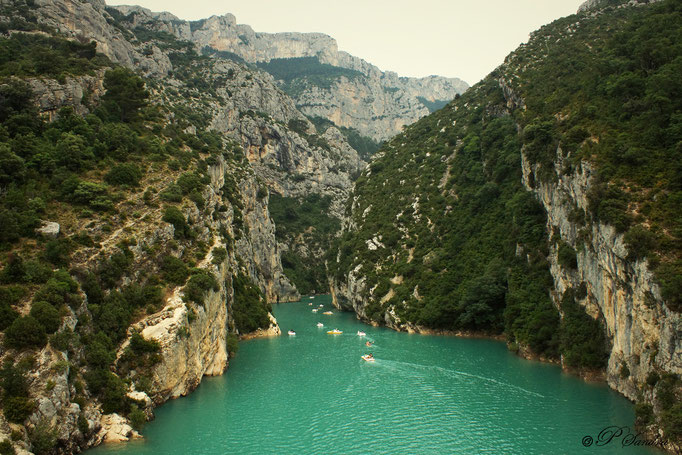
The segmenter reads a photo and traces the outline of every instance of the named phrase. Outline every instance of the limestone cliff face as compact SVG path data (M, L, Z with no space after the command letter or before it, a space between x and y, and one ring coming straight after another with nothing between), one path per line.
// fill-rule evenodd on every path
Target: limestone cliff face
M38 0L34 3L42 23L65 35L78 39L97 42L97 50L104 54L112 60L130 68L134 67L149 75L158 76L167 74L171 67L168 57L157 48L153 48L145 55L138 51L130 42L131 34L126 35L119 29L110 25L116 21L105 10L106 5L103 0L90 0L86 1L72 0Z
M577 289L584 283L588 293L581 303L589 314L603 321L612 345L606 372L608 384L634 401L649 372L657 370L678 374L682 373L682 341L680 335L682 316L670 310L662 301L659 288L645 260L636 261L628 260L623 238L612 226L597 223L588 228L589 239L584 246L579 236L583 227L569 221L571 212L576 206L587 211L587 195L594 178L594 170L590 164L583 161L576 172L562 176L563 158L558 158L555 164L557 183L540 183L532 187L529 183L537 170L522 156L524 184L535 193L547 212L548 218L547 228L550 235L559 234L561 239L577 250L577 270L567 270L558 263L558 248L552 247L549 258L555 286L553 297L557 306L564 291L569 288ZM629 377L623 378L620 373L623 364L631 371ZM557 157L563 156L559 148Z
M128 66L163 79L164 87L152 89L160 104L185 106L207 116L210 129L231 138L242 147L255 173L270 190L289 197L298 197L312 193L332 196L332 214L341 218L353 175L363 169L365 164L337 131L331 127L325 134L324 139L329 147L323 148L311 141L310 137L315 136L315 128L297 108L295 102L278 88L269 74L249 69L233 61L218 59L201 76L215 83L217 98L199 101L201 94L180 100L170 98L165 87L179 88L184 84L169 72L174 68L166 53L160 51L155 42L140 42L131 31L137 27L146 27L150 30L173 32L183 39L195 28L167 13L153 13L143 8L123 6L108 10L101 1L84 2L65 0L57 2L37 2L36 13L40 21L70 36L96 41L98 51L103 52L116 63ZM250 245L263 245L258 256L265 275L252 269L252 274L270 301L287 301L297 295L282 273L279 261L279 252L274 243L262 237L275 233L266 208L248 215L254 228L249 235L259 236ZM53 114L63 105L73 105L78 113L86 113L88 108L82 103L84 93L94 101L103 92L101 75L94 78L84 77L61 85L51 80L36 80L32 83L44 112ZM297 132L288 127L291 121L303 122L304 130ZM259 186L255 183L240 187L243 191L257 193ZM240 240L239 247L244 255L249 251Z
M174 34L180 38L195 43L198 49L210 48L217 51L230 52L250 63L265 62L279 58L317 57L321 63L357 71L362 77L350 79L342 77L327 87L306 84L302 92L294 95L296 104L305 115L325 117L340 126L354 128L364 135L380 141L385 140L400 132L403 126L412 123L430 112L417 98L422 97L428 101L448 101L468 88L467 84L459 79L434 76L419 78L398 77L395 72L383 72L366 61L339 50L336 41L327 35L316 33L257 33L247 25L237 24L234 15L214 16L204 20L193 22L182 21L167 13L155 13L137 6L117 6L117 10L129 17L134 25L148 27Z
M231 320L231 307L234 297L232 289L232 276L239 271L241 259L248 274L258 283L262 283L269 301L298 299L298 294L282 274L278 256L273 251L274 227L267 217L263 219L263 213L267 214L267 203L257 200L254 186L255 176L249 175L241 182L245 221L249 234L242 237L237 243L236 251L229 254L223 263L214 264L211 251L197 266L208 269L216 276L219 286L217 291L209 290L203 305L188 304L182 300L183 288L176 287L162 310L131 326L128 332L138 331L146 339L156 340L160 343L162 361L153 368L151 399L157 404L188 394L198 386L203 376L221 375L228 365L228 353L226 347L226 337ZM232 237L236 234L234 226L234 211L218 212L218 206L223 202L220 192L225 183L224 178L225 173L231 171L221 159L218 164L210 168L211 184L204 192L209 212L217 214L208 220L204 220L199 235L208 242L212 241L212 247L227 247L222 241L210 235L213 230L226 229ZM188 216L200 222L201 214L191 205L185 209ZM121 354L128 344L124 343L119 350Z
M277 243L275 239L275 226L270 219L266 199L258 200L258 194L259 186L255 178L242 182L242 194L246 196L244 200L245 212L245 220L248 227L248 235L237 241L236 249L241 258L247 258L247 268L251 276L259 283L264 283L263 289L266 299L271 302L278 302L297 301L301 296L283 273Z
M212 107L211 129L228 135L240 144L253 169L272 191L287 197L298 197L314 193L331 196L333 201L333 213L340 218L343 212L343 204L352 185L352 176L362 170L366 164L335 128L329 128L322 137L329 147L311 144L310 136L316 136L314 127L296 107L292 99L276 87L271 76L265 73L245 71L243 67L232 61L220 60L215 63L216 74L234 74L216 91L223 96L224 101ZM290 121L298 122L304 128L297 132L288 127Z
M71 106L76 114L83 115L90 112L85 103L96 103L104 91L103 83L104 71L101 70L94 76L65 77L63 83L52 79L32 78L27 81L34 95L39 110L53 120L60 109L65 106Z

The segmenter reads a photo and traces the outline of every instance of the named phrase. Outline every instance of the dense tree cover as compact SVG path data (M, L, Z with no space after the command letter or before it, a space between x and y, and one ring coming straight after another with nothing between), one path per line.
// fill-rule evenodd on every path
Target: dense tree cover
M360 77L365 77L359 71L343 68L320 62L317 56L311 57L279 58L272 59L268 62L261 62L257 63L258 67L271 74L277 79L284 82L282 89L292 96L299 94L309 86L315 86L323 88L330 88L339 78L344 77L351 80Z
M335 252L330 259L330 270L338 278L360 264L367 281L368 317L381 322L387 308L393 305L399 318L430 327L454 330L471 330L498 333L505 330L511 340L531 344L540 353L554 358L558 353L558 315L549 298L548 290L551 280L545 259L547 248L544 210L521 185L519 150L521 146L514 120L493 104L503 101L502 92L493 81L487 81L463 96L454 104L416 123L381 149L379 156L357 180L354 197L359 197L352 214L359 231L345 233L339 241L337 262ZM526 253L517 257L519 248Z
M13 76L34 76L38 75L56 77L63 80L66 75L82 75L108 64L109 60L101 54L96 53L96 45L95 41L85 44L60 38L36 34L14 33L8 38L0 40L0 77Z
M536 33L530 42L508 57L507 64L518 82L514 82L527 107L519 119L523 128L525 151L531 161L540 165L543 178L554 179L553 163L557 158L557 145L567 160L560 173L573 172L583 159L596 165L598 179L589 196L589 220L613 225L619 232L625 232L631 259L648 259L658 278L667 305L674 310L682 309L682 160L682 81L682 5L675 1L665 1L646 8L614 8L602 13L567 17L544 27Z
M562 324L548 293L553 284L546 259L549 243L545 229L546 217L543 208L521 184L520 151L526 137L518 134L515 120L506 110L502 92L495 80L487 79L445 108L409 127L380 150L378 156L356 182L352 216L358 231L345 232L329 258L330 272L338 279L361 264L360 272L366 279L367 317L381 323L388 308L392 306L400 319L435 328L500 333L504 331L511 342L524 344L545 357L556 358L562 353L571 355L571 365L591 368L602 366L604 359L597 354L587 355L588 349L603 354L606 344L604 337L586 336L579 328L595 323L593 335L603 329L576 305ZM558 245L560 261L568 267L575 267L575 251L567 245Z
M276 239L291 246L290 250L282 254L282 265L286 275L303 295L313 292L321 292L327 288L325 269L321 254L315 255L309 254L303 258L295 248L295 244L304 244L307 251L320 253L329 249L332 237L340 230L340 221L328 214L332 196L323 196L314 193L300 199L289 197L283 197L275 193L271 193L269 199L269 209L276 226Z
M12 34L11 38L0 38L0 220L0 329L4 331L4 349L28 356L45 345L69 353L69 381L77 395L71 398L83 407L93 396L102 404L103 411L127 414L139 426L144 413L126 396L131 380L140 391L149 389L149 367L159 360L157 344L134 333L128 350L115 363L117 349L127 337L130 324L149 312L157 311L163 303L164 286L187 285L185 296L200 305L207 290L218 288L211 273L190 269L208 248L199 244L189 221L174 204L164 207L167 221L174 223L183 254L180 260L169 254L170 245L136 245L135 240L126 240L103 249L101 243L117 222L124 229L127 216L140 217L126 208L153 172L174 173L173 187L178 197L164 199L157 188L146 187L144 201L152 212L158 205L157 198L175 204L190 200L203 209L202 193L208 180L208 167L217 163L218 154L237 166L243 157L224 147L222 136L199 129L192 135L185 132L191 120L179 109L169 121L158 113L166 107L150 106L146 83L129 69L107 67L103 82L105 94L96 102L83 98L91 114L80 116L70 107L62 108L51 121L37 112L30 86L22 79L30 75L62 80L64 74L80 75L111 63L94 52L94 46L41 35ZM9 387L6 379L3 387L2 412L11 422L22 423L35 407L26 390ZM55 240L35 232L41 220L69 221ZM54 440L49 428L29 434L34 449L53 447ZM241 204L236 175L228 175L224 200ZM2 378L17 378L32 369L30 365L6 366ZM78 320L75 330L61 326L63 316L73 311ZM133 265L142 259L133 252L132 245L144 250L145 270L136 270ZM59 59L51 68L40 67L40 55L47 62ZM89 427L79 419L79 428L86 434ZM73 225L85 230L73 233Z
M249 277L240 273L233 277L232 284L234 291L234 296L232 305L232 309L235 325L238 331L243 334L255 331L259 328L268 328L270 324L268 313L272 311L271 305L266 301L259 287L254 284Z

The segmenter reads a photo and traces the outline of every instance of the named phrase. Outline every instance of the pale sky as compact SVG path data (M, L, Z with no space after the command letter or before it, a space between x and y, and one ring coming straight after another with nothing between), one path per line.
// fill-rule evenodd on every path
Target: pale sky
M424 77L432 74L450 77L458 77L473 85L499 65L506 55L527 39L530 32L555 19L575 13L582 0L334 0L131 0L127 1L107 0L107 5L137 4L153 11L168 11L181 19L194 20L230 13L236 15L237 23L250 25L256 32L322 32L337 39L339 49L361 58L385 70L395 71L401 76Z

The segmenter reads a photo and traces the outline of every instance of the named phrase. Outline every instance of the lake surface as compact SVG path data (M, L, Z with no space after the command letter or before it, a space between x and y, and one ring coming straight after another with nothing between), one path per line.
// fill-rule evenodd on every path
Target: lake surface
M596 440L601 430L610 426L634 426L633 404L603 384L590 384L561 372L560 367L524 360L508 352L504 343L489 340L413 335L367 326L357 321L353 314L339 313L331 307L329 295L294 303L275 305L274 312L285 335L277 338L244 341L224 376L205 379L193 394L167 403L156 409L156 419L143 428L144 441L104 446L88 451L89 455L118 454L303 454L337 453L344 454L391 453L475 454L581 454L588 453L653 454L661 452L642 447L622 447L622 437L613 438L607 445L584 448L583 439L588 435ZM371 351L377 360L373 363L363 361L360 356ZM340 335L329 335L325 332L336 327L344 332ZM321 304L325 306L317 314L310 311ZM296 336L286 336L288 329L296 330ZM366 337L357 336L358 329L366 332ZM375 343L370 349L365 344L368 339ZM332 309L333 315L321 314Z

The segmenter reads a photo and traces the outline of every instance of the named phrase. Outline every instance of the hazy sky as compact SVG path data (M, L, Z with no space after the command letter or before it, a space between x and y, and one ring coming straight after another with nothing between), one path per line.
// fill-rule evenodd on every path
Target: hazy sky
M500 64L508 53L527 40L530 32L555 19L575 13L582 0L315 0L106 0L109 5L136 4L155 11L168 11L182 19L195 20L228 13L234 14L239 24L248 24L257 32L322 32L336 39L340 49L362 58L384 70L394 71L403 76L425 76L434 74L451 77L458 77L473 85Z

